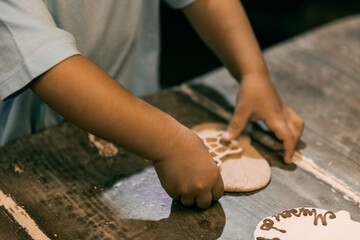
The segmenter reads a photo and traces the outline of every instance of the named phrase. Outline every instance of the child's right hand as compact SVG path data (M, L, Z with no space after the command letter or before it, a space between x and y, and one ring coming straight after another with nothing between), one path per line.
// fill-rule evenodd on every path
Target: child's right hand
M154 162L154 165L162 185L171 198L181 201L181 203L186 206L191 206L195 203L199 208L206 208L210 206L212 202L218 200L223 194L224 188L222 179L220 174L219 169L210 155L202 141L193 131L182 126L171 144L165 146L164 157Z
M148 159L155 160L154 164L161 182L163 186L170 196L181 201L184 205L189 206L196 202L199 207L204 208L208 207L212 201L218 200L223 195L223 183L218 168L199 137L192 131L180 124L176 120L130 93L117 82L92 62L81 56L73 56L60 63L42 75L30 85L32 90L50 106L60 114L80 127L102 138Z

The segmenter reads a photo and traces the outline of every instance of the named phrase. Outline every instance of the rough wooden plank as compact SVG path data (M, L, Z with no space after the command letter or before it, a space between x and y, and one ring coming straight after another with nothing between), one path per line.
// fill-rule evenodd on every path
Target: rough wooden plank
M266 54L272 75L286 102L297 110L301 116L306 119L307 127L303 139L308 144L304 153L315 159L320 166L342 179L353 188L360 191L360 149L359 143L360 129L360 79L360 17L342 21L298 38L277 48L270 49Z
M57 236L61 239L105 239L109 236L122 238L127 230L129 224L123 223L104 205L99 202L98 195L107 187L118 179L125 177L143 169L149 162L125 151L121 150L116 158L103 158L98 155L97 150L92 148L89 144L87 134L70 124L64 124L56 128L46 130L27 139L23 139L0 150L0 184L5 193L8 193L20 203L50 238ZM106 224L111 221L115 224Z
M32 239L27 233L24 229L24 228L19 225L13 218L11 214L2 206L0 206L0 239L4 239L4 240L8 239L15 240L32 240Z

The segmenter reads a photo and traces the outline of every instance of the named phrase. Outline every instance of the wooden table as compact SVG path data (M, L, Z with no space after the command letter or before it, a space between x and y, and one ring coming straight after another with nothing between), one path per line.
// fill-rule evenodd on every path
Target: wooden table
M207 210L188 209L171 200L161 187L154 170L149 162L120 148L116 157L101 157L95 148L90 145L87 133L66 122L56 127L40 132L30 137L8 145L0 149L0 190L8 196L0 196L0 239L230 239L251 239L256 224L263 218L293 207L315 207L334 211L345 210L350 212L353 220L360 221L360 204L295 164L285 166L277 155L255 142L254 146L264 155L272 167L272 178L270 184L262 190L245 194L227 194ZM267 50L265 56L274 82L285 102L296 110L307 122L302 140L307 144L302 153L311 159L328 174L340 180L359 195L360 187L360 16L353 16L300 36ZM223 120L215 113L208 111L175 88L144 98L149 102L173 116L189 128L203 122ZM216 101L227 110L232 111L237 86L225 69L219 69L192 82L192 88ZM23 218L28 222L18 222ZM31 224L30 217L36 222Z

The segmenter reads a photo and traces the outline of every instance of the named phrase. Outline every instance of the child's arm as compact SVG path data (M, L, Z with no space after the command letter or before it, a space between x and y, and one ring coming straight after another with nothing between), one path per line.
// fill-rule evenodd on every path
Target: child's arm
M285 148L285 153L284 158L285 162L290 163L296 145L302 133L304 125L304 121L290 108L283 104L274 87L269 76L266 65L246 15L239 0L200 0L185 8L184 12L187 17L199 34L207 44L217 55L237 80L242 82L238 92L238 97L234 115L232 120L227 130L228 134L224 135L224 140L229 140L235 138L244 127L248 120L262 120L283 144L276 144L273 149Z
M97 66L82 56L77 55L62 62L34 81L31 86L32 90L56 111L85 130L145 157L153 161L163 187L172 198L181 200L184 205L189 206L195 203L202 208L208 207L212 201L217 200L223 195L223 183L218 169L202 142L193 132L182 125L170 116L146 103L130 93Z

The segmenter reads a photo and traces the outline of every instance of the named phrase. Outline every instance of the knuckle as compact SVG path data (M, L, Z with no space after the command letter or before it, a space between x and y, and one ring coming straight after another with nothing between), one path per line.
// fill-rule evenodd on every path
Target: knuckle
M196 182L190 186L179 188L178 192L179 192L180 195L186 196L190 196L195 195L200 192L204 191L205 187L204 184L203 184Z
M196 182L198 183L194 184L193 188L195 192L202 192L206 190L207 188L206 184L202 182Z
M285 120L284 118L280 116L275 116L277 117L269 117L265 119L264 123L269 127L274 129L278 129L283 123L284 125Z
M187 195L189 195L191 191L190 192L189 188L182 187L178 187L177 190L178 194L182 196Z

